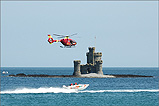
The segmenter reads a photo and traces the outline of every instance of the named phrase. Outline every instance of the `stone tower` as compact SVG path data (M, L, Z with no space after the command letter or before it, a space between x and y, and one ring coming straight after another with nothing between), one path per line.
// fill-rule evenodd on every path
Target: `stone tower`
M94 53L94 61L98 61L101 60L102 54L101 52L97 52L99 53Z
M86 53L87 59L87 64L83 65L80 65L81 61L79 60L75 60L74 63L74 71L73 75L81 76L79 75L83 74L87 74L92 73L103 74L102 67L102 65L103 61L101 60L102 54L103 53L99 52L95 53L95 47L89 47L88 50L89 48L89 52Z
M79 60L74 60L74 71L73 75L80 76L81 74L80 69L80 65L81 61Z
M103 60L102 62L102 60L98 60L97 62L96 60L96 73L99 74L103 74L102 67Z
M95 47L89 47L89 52L86 53L87 59L87 63L90 64L90 63L94 65L94 57Z

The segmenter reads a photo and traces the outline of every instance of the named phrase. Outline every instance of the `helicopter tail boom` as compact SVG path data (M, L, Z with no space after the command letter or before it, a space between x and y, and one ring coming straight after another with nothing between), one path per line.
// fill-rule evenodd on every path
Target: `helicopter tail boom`
M50 35L47 36L49 37L48 41L51 45L53 42L61 42L58 40L53 40L52 36Z

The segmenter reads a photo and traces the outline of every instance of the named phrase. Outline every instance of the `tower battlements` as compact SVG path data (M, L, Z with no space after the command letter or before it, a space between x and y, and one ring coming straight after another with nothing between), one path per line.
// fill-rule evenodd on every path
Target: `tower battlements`
M102 52L99 52L95 53L95 47L89 47L88 50L90 50L86 53L87 59L87 64L84 65L80 65L81 61L79 60L74 60L74 71L73 75L78 75L92 73L103 74L102 67L102 65L103 61L101 60L102 54Z
M101 57L102 56L102 52L98 52L93 54L95 55L93 56L100 56Z

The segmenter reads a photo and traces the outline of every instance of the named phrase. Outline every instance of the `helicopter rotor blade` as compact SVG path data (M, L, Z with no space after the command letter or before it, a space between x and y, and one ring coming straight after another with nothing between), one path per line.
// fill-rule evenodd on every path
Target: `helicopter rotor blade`
M57 36L66 37L64 35L53 34L53 35Z
M62 36L60 37L56 37L59 38L64 38L66 36Z
M71 35L65 35L54 34L52 35L59 36L56 38L65 38L69 39L70 36L73 36L78 34L76 33L75 33Z
M77 35L77 33L70 35L71 36Z

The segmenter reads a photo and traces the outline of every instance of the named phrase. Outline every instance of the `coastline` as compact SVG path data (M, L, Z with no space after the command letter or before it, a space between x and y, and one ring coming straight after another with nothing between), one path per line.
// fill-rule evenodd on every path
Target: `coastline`
M23 73L20 73L15 75L13 74L12 74L7 77L41 77L56 78L62 78L67 77L82 78L128 78L132 77L130 78L141 77L154 77L152 76L138 75L124 74L126 75L122 74L110 75L102 75L94 73L88 74L83 74L79 76L73 75L53 75L39 74L29 74L27 75Z

